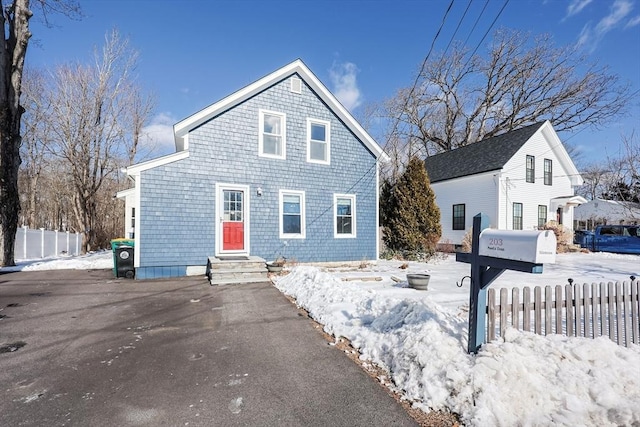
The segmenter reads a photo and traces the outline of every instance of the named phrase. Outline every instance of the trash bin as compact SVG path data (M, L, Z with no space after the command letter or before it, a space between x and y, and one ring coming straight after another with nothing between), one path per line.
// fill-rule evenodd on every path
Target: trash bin
M117 277L134 278L135 274L134 261L134 240L132 239L119 238L111 240L111 244L113 252L114 276Z

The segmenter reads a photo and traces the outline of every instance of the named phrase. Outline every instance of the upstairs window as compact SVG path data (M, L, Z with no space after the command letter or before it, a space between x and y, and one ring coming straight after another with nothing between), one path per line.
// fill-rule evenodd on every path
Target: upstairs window
M355 209L356 195L350 195L336 194L334 197L334 216L335 220L334 237L339 238L345 238L356 237L356 216Z
M523 207L522 203L513 203L513 230L522 230L523 228Z
M274 112L264 110L260 110L259 123L259 155L266 157L285 159L286 127L286 114Z
M307 161L315 163L329 164L330 160L330 122L312 119L307 119Z
M544 185L552 185L552 160L550 159L544 159Z
M457 204L453 206L453 218L452 220L453 230L465 230L465 204Z
M530 183L534 183L535 181L535 157L527 154L526 159L526 182Z

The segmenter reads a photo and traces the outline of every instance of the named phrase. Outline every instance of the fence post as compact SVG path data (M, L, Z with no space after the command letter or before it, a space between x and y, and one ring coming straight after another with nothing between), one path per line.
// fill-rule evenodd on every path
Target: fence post
M23 259L27 259L27 232L28 226L24 225L26 226L23 226L24 235L23 236Z
M59 253L58 248L58 230L55 230L55 236L54 234L55 242L55 256L58 256Z
M76 232L76 245L75 254L76 256L79 255L79 237L80 233Z
M44 228L40 228L41 232L41 258L44 258L44 233L45 229Z

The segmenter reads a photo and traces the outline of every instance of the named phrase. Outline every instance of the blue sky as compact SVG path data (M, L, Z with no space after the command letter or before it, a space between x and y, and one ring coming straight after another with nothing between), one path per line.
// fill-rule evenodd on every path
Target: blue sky
M140 54L137 76L142 87L155 93L158 101L149 130L161 147L158 155L173 152L171 129L173 124L300 57L326 86L359 118L368 103L380 102L394 95L398 89L411 85L450 4L450 0L325 0L321 1L219 0L81 0L85 17L79 21L57 16L51 17L52 28L46 28L34 17L31 22L33 37L27 56L27 66L50 68L62 63L91 61L93 47L104 45L104 35L115 27ZM558 45L579 43L589 55L632 84L634 90L640 89L640 0L510 0L492 28L509 27L537 33L551 33ZM582 151L581 161L597 161L601 156L617 154L621 134L640 133L640 94L627 116L601 130L586 129L576 134L559 135ZM505 4L505 0L490 0L472 33L472 28L487 0L473 0L456 36L475 48ZM455 0L435 44L435 50L443 50L449 42L470 0Z

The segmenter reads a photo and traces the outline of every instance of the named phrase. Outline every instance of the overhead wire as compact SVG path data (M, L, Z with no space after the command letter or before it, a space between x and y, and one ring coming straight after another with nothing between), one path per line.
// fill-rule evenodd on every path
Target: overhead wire
M443 55L447 55L446 54L449 48L453 42L457 33L461 26L461 25L465 18L470 7L473 2L473 0L469 0L469 1L462 16L459 21L457 26L448 43L444 51Z
M408 105L410 97L412 96L419 81L420 77L424 71L427 63L433 50L436 42L445 23L448 15L454 3L454 0L451 0L446 10L441 23L432 41L430 48L421 65L420 71L418 73L412 85L408 95L405 97L403 105L400 114L395 118L393 127L391 131L390 135L394 135L397 130L398 125L400 121L400 116L406 109Z
M390 135L394 135L397 130L402 112L406 110L410 99L416 89L421 76L432 53L436 42L443 28L449 14L455 1L451 0L446 10L440 25L433 39L429 50L422 63L419 71L408 93L404 100L400 113L394 120L393 126ZM505 2L485 33L474 49L465 66L466 67L477 51L507 6L510 0L505 0ZM449 49L470 7L473 0L470 0L457 26L455 31L446 47L445 52ZM466 39L464 45L466 45L477 25L484 13L489 2L489 0L486 1L480 13Z
M466 46L478 23L483 15L486 8L489 3L489 0L486 0L484 5L479 15L466 38L463 44L464 45Z

